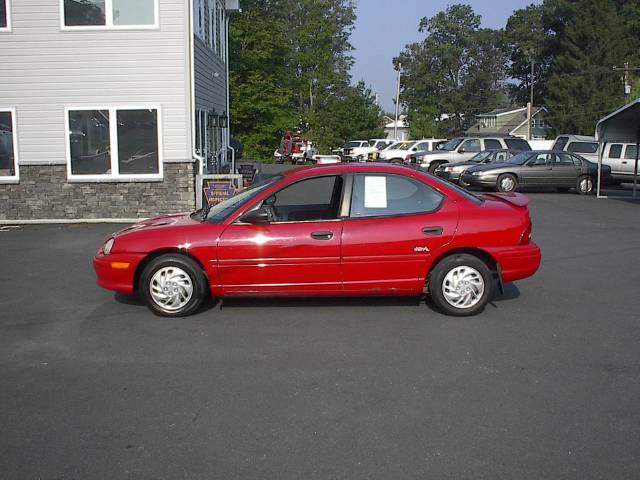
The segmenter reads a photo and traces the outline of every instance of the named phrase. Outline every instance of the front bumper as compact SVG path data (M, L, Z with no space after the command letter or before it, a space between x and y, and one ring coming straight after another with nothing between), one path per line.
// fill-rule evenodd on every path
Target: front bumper
M472 186L491 187L496 187L497 181L497 175L493 176L475 175L470 174L465 172L459 177L466 183Z
M144 258L144 254L113 254L105 255L100 251L93 257L93 264L97 277L97 283L100 287L128 295L133 294L135 285L135 273L140 263Z
M461 175L460 172L452 171L450 172L442 170L436 170L435 173L438 177L451 182L458 183L460 179Z

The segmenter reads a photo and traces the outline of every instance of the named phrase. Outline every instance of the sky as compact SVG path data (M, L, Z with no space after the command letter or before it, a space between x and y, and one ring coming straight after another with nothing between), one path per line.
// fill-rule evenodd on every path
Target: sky
M421 17L430 17L454 3L466 3L471 5L477 14L481 15L483 27L503 28L513 11L534 3L540 4L542 0L357 0L357 20L351 38L355 63L351 71L354 83L363 80L378 96L380 104L386 112L393 112L396 86L396 73L393 69L392 59L400 53L407 44L422 40L425 35L418 32L418 25Z

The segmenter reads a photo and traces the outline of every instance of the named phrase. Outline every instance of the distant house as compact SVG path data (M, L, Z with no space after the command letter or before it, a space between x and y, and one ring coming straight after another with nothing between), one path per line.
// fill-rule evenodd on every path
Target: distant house
M481 114L476 116L477 122L465 132L470 135L511 135L527 139L528 134L527 115L527 107L513 108L496 109L490 112ZM545 121L545 115L548 110L544 107L534 107L532 114L532 140L542 140L546 139L549 128Z
M384 120L385 124L384 129L385 135L387 139L394 139L402 141L409 139L409 123L406 115L399 115L397 125L397 131L396 126L395 118L391 118L390 116L384 116Z

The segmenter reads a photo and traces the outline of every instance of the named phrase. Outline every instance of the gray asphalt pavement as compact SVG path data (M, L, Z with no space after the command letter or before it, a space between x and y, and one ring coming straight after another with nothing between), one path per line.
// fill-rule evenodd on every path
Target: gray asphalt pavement
M543 264L537 276L510 286L480 316L460 319L443 316L412 299L244 300L226 301L185 320L159 319L134 300L115 296L96 287L90 257L115 225L30 226L0 232L0 479L636 479L640 477L640 203L586 198L574 194L532 193L533 236L543 249Z

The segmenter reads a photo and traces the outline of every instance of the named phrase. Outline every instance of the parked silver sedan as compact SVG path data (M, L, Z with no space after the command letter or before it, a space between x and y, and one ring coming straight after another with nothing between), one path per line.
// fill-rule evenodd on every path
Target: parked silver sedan
M506 162L479 165L468 168L461 177L463 181L472 186L495 189L501 192L512 192L521 186L546 187L553 187L567 191L573 187L579 195L593 193L598 165L575 154L559 151L533 151L519 153ZM608 184L611 180L611 170L609 166L602 165L602 180Z
M499 150L488 150L477 154L468 161L442 164L435 169L435 175L465 187L469 185L461 179L462 175L468 168L479 165L507 161L519 152L505 149Z

